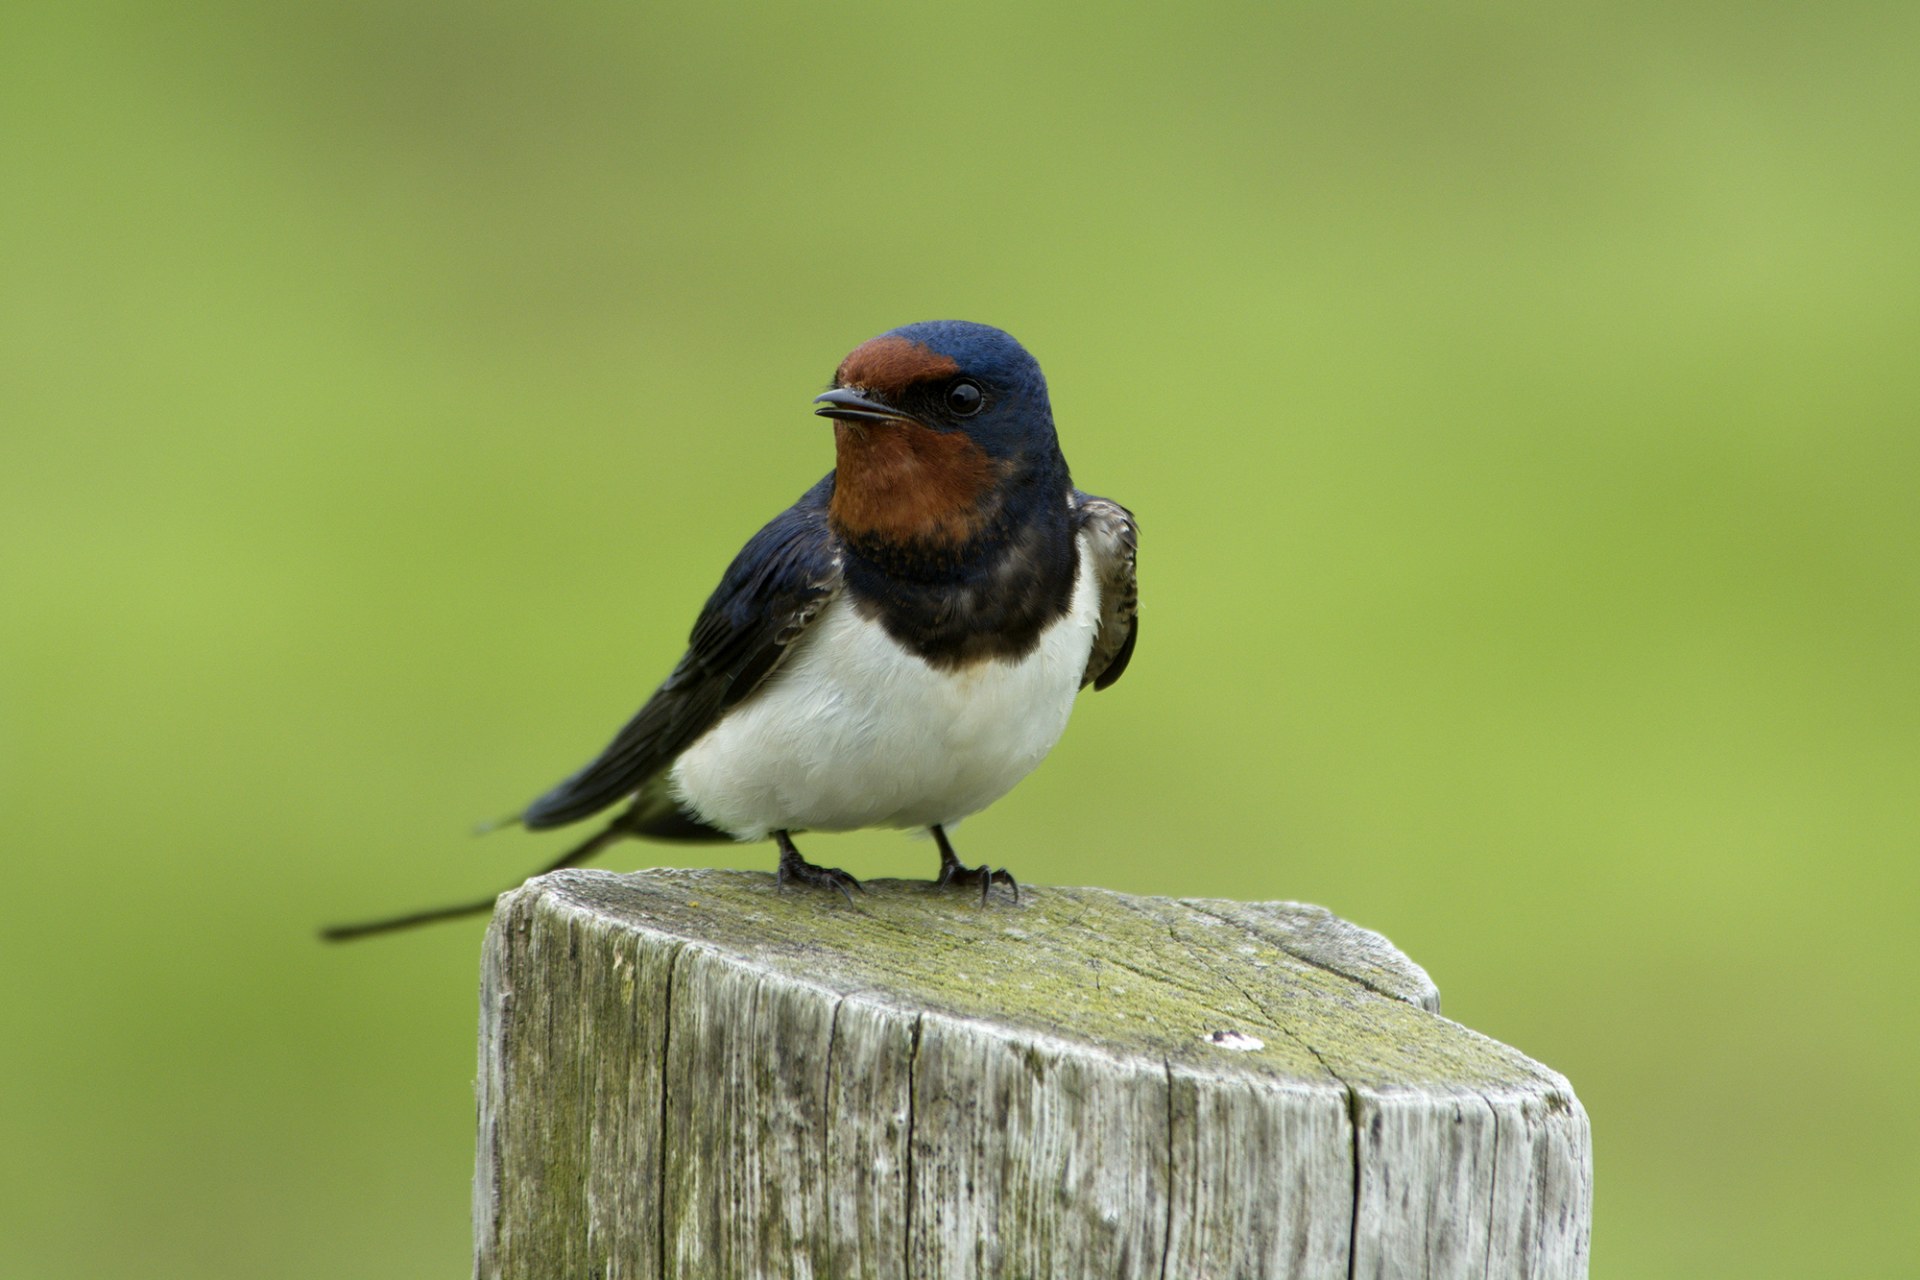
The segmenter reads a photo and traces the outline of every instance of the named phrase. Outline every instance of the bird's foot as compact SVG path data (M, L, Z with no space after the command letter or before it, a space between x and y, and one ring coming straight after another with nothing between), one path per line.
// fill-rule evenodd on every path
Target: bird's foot
M982 908L987 904L991 888L995 883L1007 885L1016 904L1019 899L1019 889L1014 877L1005 868L995 869L985 865L970 869L959 862L941 824L927 828L938 846L941 857L940 873L934 883L936 888L979 885Z
M992 885L999 884L1007 886L1015 903L1019 902L1019 888L1016 880L1007 869L982 866L969 868L955 860L944 863L934 885L940 888L954 887L971 888L978 885L982 907L987 904Z
M784 832L776 832L775 837L780 849L780 857L776 878L777 888L784 888L790 881L815 887L837 889L852 905L853 899L850 890L864 890L860 882L854 877L838 868L817 866L806 861Z

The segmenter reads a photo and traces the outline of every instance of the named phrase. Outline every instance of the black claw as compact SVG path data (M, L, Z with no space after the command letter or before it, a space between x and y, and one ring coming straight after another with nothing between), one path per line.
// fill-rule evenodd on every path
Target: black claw
M969 868L956 862L943 868L933 884L938 888L970 888L976 884L980 887L981 906L988 904L991 886L1004 884L1010 890L1013 903L1019 902L1019 887L1013 875L1007 869L984 866Z
M824 867L809 863L802 857L785 832L776 832L775 837L780 849L780 857L776 877L776 886L783 889L790 880L814 887L837 889L851 906L853 901L851 890L866 891L856 878L838 868Z
M979 885L982 908L988 904L991 887L996 884L1004 884L1009 888L1015 903L1019 902L1019 886L1011 873L1004 868L995 869L985 865L975 868L968 868L957 859L942 829L937 826L930 828L940 849L942 860L940 872L934 883L938 888Z
M853 901L850 889L864 892L864 888L856 878L838 868L822 867L802 862L797 865L782 864L777 875L777 886L784 888L790 880L811 886L837 889L851 905Z

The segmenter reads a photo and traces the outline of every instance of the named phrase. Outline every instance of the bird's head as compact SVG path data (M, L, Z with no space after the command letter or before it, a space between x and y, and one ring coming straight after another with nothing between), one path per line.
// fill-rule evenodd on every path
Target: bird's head
M1023 488L1064 488L1067 480L1053 425L1045 380L1035 359L1011 335L987 325L937 320L896 328L859 346L841 362L830 389L816 399L817 414L834 419L837 450L836 488L830 515L845 537L939 548L967 544L1002 513L1008 499Z

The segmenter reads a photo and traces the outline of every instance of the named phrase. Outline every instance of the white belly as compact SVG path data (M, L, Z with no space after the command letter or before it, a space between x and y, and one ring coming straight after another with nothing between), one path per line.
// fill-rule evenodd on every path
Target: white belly
M774 830L842 831L865 827L917 827L952 823L998 800L1039 764L1063 733L1096 635L1099 613L1098 587L1082 549L1071 608L1022 660L986 660L952 672L937 669L897 645L879 623L862 618L844 596L829 603L769 682L684 752L669 772L674 795L703 820L743 840L761 839Z

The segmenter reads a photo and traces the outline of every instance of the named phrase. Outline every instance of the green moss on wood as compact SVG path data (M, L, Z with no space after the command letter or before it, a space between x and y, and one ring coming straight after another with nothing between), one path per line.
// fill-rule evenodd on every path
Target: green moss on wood
M1176 1066L1325 1085L1331 1081L1386 1088L1533 1089L1559 1080L1516 1051L1467 1030L1414 1004L1424 994L1424 975L1381 940L1353 946L1353 932L1315 907L1137 898L1097 889L1026 886L1017 905L1000 898L983 908L967 895L933 890L925 882L871 881L852 906L829 894L776 888L770 875L725 871L657 870L621 875L572 869L535 880L503 900L507 917L525 917L532 912L591 917L600 927L632 929L714 950L845 998L984 1022L1094 1045L1118 1057L1163 1060ZM1231 1051L1208 1042L1214 1031L1233 1031L1265 1042L1257 1051ZM1325 923L1349 930L1344 947L1314 933Z
M1090 1276L1400 1274L1584 1275L1591 1168L1585 1118L1558 1075L1439 1016L1432 983L1386 941L1309 906L1134 898L1093 889L1031 888L990 905L914 882L877 882L851 906L820 891L779 892L765 874L664 870L626 876L570 870L536 880L502 900L483 965L480 1153L476 1193L477 1273L487 1278L598 1275L610 1280L742 1274L882 1280L982 1274Z

